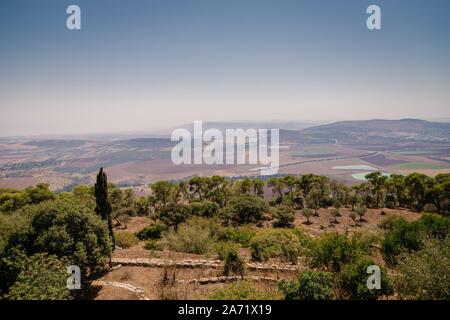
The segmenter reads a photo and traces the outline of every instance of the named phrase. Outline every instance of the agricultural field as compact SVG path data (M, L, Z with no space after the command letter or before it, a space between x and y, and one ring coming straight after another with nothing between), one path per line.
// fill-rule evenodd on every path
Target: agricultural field
M167 136L112 136L105 137L78 137L54 139L34 139L18 138L0 139L0 186L22 188L39 183L49 183L52 190L62 191L69 190L76 184L94 182L95 172L101 166L108 170L111 181L118 185L130 187L141 187L159 180L177 180L188 179L193 176L207 176L218 175L232 178L257 176L260 165L173 165L170 156L171 150L174 145ZM348 124L337 123L297 130L285 130L281 127L279 153L280 165L279 174L302 174L309 173L322 174L334 179L349 183L359 183L367 172L380 171L386 174L420 172L433 176L442 173L450 172L450 142L442 138L449 130L441 124L417 120L379 121L351 121L351 131ZM397 136L395 140L389 139L389 135L380 135L379 131L371 128L379 125L386 132L391 131L393 136ZM415 140L411 140L409 125L416 128ZM426 127L427 136L421 137L421 127ZM251 123L240 123L244 128L251 127ZM226 127L226 124L214 123L219 127ZM435 138L430 137L430 132L435 134ZM408 134L403 134L401 130L406 130Z

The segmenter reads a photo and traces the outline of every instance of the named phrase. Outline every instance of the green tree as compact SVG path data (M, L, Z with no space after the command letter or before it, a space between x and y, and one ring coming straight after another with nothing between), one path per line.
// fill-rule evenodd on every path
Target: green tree
M128 207L132 207L133 205L133 201L135 197L134 190L132 189L125 189L124 194L124 206Z
M7 299L14 300L64 300L70 298L70 294L67 288L67 263L60 260L55 256L44 253L37 253L26 260L25 267L20 272L11 288L6 296Z
M367 211L367 208L364 206L359 206L357 207L356 207L355 211L359 216L359 221L362 222L364 221L363 218Z
M357 225L356 220L357 216L356 218L356 213L353 211L352 210L349 214L349 216L352 220L353 221L353 225L356 227Z
M282 280L279 284L279 289L284 295L285 300L332 300L334 295L332 277L330 273L319 271L311 271L300 272L297 281Z
M37 204L41 202L49 200L53 200L55 199L55 195L49 190L49 186L48 184L44 184L40 183L42 184L38 184L34 187L29 187L24 190L24 195L27 204Z
M264 229L257 233L252 239L250 244L252 259L256 261L264 261L274 257L281 257L284 261L295 262L300 254L301 253L302 243L297 235L289 229Z
M178 225L185 221L190 215L190 211L188 206L182 204L174 203L170 203L164 206L163 206L158 209L157 214L159 218L162 222L168 226L173 226L176 232L178 229Z
M261 220L264 212L268 210L268 206L265 200L261 199L260 197L249 195L244 194L239 196L235 199L231 203L233 215L232 219L238 223L242 224L249 223L255 223Z
M273 202L277 204L278 204L284 201L283 192L284 185L280 178L275 177L271 177L267 182L267 185L272 188L272 192L274 196Z
M306 259L309 266L313 268L322 268L328 271L339 272L343 264L344 265L352 262L362 254L366 248L360 245L357 238L348 239L347 236L336 233L325 233L319 238L312 242L306 254Z
M147 197L141 196L141 197L134 199L133 204L134 209L137 215L140 216L148 216L150 212L149 203L149 201Z
M224 264L224 269L223 273L225 276L229 276L231 274L238 274L243 279L245 275L246 271L246 265L245 261L240 255L237 250L228 250L225 255Z
M201 200L203 201L198 201L191 203L190 207L192 215L203 217L214 217L218 215L220 209L219 205L215 202L214 202L207 200Z
M276 228L289 228L293 227L293 223L295 219L295 210L290 206L281 204L273 209L273 216L275 220L272 225Z
M314 210L314 215L318 217L318 211L316 210L320 209L322 201L322 194L318 184L313 184L313 185L308 193L306 197L306 205L310 208Z
M312 223L310 220L311 217L314 216L314 211L312 209L306 208L302 210L302 212L305 217L306 217L307 221L304 223L308 225Z
M375 204L378 207L382 207L382 204L386 203L385 202L385 198L386 192L385 192L387 177L382 174L383 173L376 171L378 172L372 172L366 175L365 177L368 181L372 188L372 190L371 190Z
M255 195L262 198L264 197L264 188L265 184L263 180L259 179L254 179L252 180L253 194Z
M433 214L425 214L418 220L409 222L401 218L386 218L381 225L385 232L385 236L381 243L381 250L384 260L391 266L395 265L401 260L397 257L404 251L416 251L421 248L424 240L428 238L433 238L441 240L445 239L450 232L450 217L444 217Z
M150 198L150 202L156 209L167 204L172 201L173 193L175 186L174 184L167 181L159 181L152 184L151 185L152 194L151 194Z
M84 273L93 273L106 269L111 256L112 245L108 230L107 223L96 214L93 209L84 203L72 198L66 198L42 202L36 205L26 206L7 218L14 221L7 232L0 237L0 291L4 293L8 288L14 284L20 272L26 268L27 258L38 253L48 253L71 264L78 265Z
M343 265L338 276L338 282L341 293L344 298L355 300L357 299L366 300L375 300L383 296L387 296L393 294L393 287L392 282L382 267L381 270L381 289L369 289L367 285L367 280L369 276L367 272L368 267L375 264L370 258L360 257L357 259L347 264Z
M369 289L367 285L367 280L369 276L367 272L368 267L375 264L370 258L360 257L351 263L343 265L338 276L338 283L341 294L345 298L355 300L376 300L381 297L393 294L393 287L391 281L387 275L385 270L381 268L381 289Z
M341 216L339 209L335 208L332 208L330 211L330 213L333 218L333 222L337 224L340 222L336 218Z
M106 173L103 170L101 167L97 176L96 183L94 187L95 192L96 204L95 211L103 220L107 222L110 236L111 237L113 249L114 249L114 235L113 230L111 212L112 214L112 207L109 199L108 190L108 185Z
M427 299L425 300L435 299L450 300L450 279L449 275L450 265L450 237L447 237L445 241L440 241L432 238L424 241L423 246L417 251L405 251L400 255L398 269L400 274L397 280L397 289L401 298L408 299Z
M418 210L422 210L424 203L426 189L425 188L426 181L428 177L425 175L417 173L412 173L405 177L404 182L408 189L408 193L410 198L412 207Z

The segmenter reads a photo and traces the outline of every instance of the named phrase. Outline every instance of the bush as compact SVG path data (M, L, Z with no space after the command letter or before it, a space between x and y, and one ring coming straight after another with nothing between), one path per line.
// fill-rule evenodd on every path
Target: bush
M383 257L388 264L392 266L396 265L398 261L397 256L403 252L410 250L415 251L421 248L423 240L429 237L443 240L450 233L450 217L444 217L432 214L424 214L420 219L412 222L409 222L400 218L394 219L392 218L383 224L385 231L385 238L381 241Z
M218 289L208 297L208 299L215 300L277 300L282 298L279 292L275 290L265 291L261 291L257 289L253 283L246 281L239 281L229 285L223 289Z
M19 209L26 205L34 205L45 201L52 200L56 198L53 192L49 189L49 185L40 183L33 187L28 187L24 190L8 189L0 189L0 211L5 212L11 212Z
M273 223L274 228L275 227L284 228L289 228L293 227L293 223L295 219L295 211L291 206L285 205L280 205L274 209L273 216L275 220Z
M347 236L336 233L325 233L322 237L312 242L307 254L307 261L310 266L314 268L323 268L329 271L337 272L341 269L341 265L353 262L361 253L363 253L365 248L356 239L349 240Z
M137 238L140 240L160 239L161 238L163 234L167 229L166 225L165 225L161 223L155 223L155 224L145 227L141 230L136 233Z
M167 226L173 226L176 232L177 231L178 225L182 223L188 219L190 215L190 211L189 207L181 204L175 203L170 203L160 207L157 211L157 215L161 221Z
M209 217L209 218L217 216L220 208L218 204L214 202L206 200L202 200L204 201L200 201L191 203L190 207L192 215L196 216L205 217Z
M300 254L300 249L297 243L298 242L291 242L290 241L282 243L281 248L281 255L282 259L289 262L293 264L295 264L298 262L298 258Z
M368 266L376 264L373 261L367 258L360 257L356 261L342 266L341 270L338 276L338 282L341 293L344 298L355 300L375 300L382 296L392 295L393 291L393 287L391 281L384 270L381 268L381 289L369 289L367 286L367 282L369 275L367 271Z
M46 201L35 205L23 207L18 214L27 218L23 226L11 233L5 243L2 256L13 257L16 248L20 248L28 257L36 253L46 252L50 255L56 255L59 259L66 257L69 263L77 265L84 271L88 268L92 271L100 270L107 266L112 250L112 243L109 233L107 223L94 213L92 208L76 201L59 199L52 201Z
M232 219L236 222L240 224L251 223L255 223L259 222L262 218L264 212L268 210L267 202L259 197L246 194L242 194L232 201L232 208L233 214Z
M437 213L438 209L435 204L429 203L427 204L425 204L424 208L423 206L423 211L427 213Z
M67 285L67 262L64 262L53 255L48 255L44 253L38 253L27 259L23 269L18 275L13 285L11 286L6 298L12 300L61 300L70 298L70 294Z
M224 265L224 269L223 273L226 277L233 273L237 274L243 278L246 272L246 264L244 260L239 254L236 250L231 249L225 254Z
M318 271L306 271L299 274L297 281L290 281L284 280L280 281L279 286L280 290L284 295L285 300L330 300L334 297L332 278L330 273Z
M355 207L355 211L359 216L359 222L364 221L364 219L363 218L367 211L367 208L365 206Z
M115 242L117 246L124 249L129 248L138 244L138 239L134 233L123 231L125 232L120 232L115 234Z
M311 224L310 218L313 216L314 216L314 210L308 208L304 208L306 209L303 209L303 215L306 217L307 221L303 224Z
M256 233L256 228L249 225L238 227L230 227L222 228L218 233L218 240L225 241L231 241L239 244L244 247L249 247L252 239Z
M160 241L152 239L148 240L147 240L144 245L144 249L149 250L163 250L164 246L163 245Z
M337 217L340 217L341 215L339 209L335 208L332 208L330 211L330 213L333 218L333 222L335 223L339 223L337 219Z
M301 246L300 240L294 233L289 230L283 229L268 229L258 232L252 240L250 245L252 258L257 261L264 261L270 258L278 256L288 261L294 262L300 254Z
M215 248L220 260L225 260L226 257L229 252L238 252L239 246L239 245L233 242L229 241L221 241L216 244L215 243Z
M408 299L435 299L450 300L450 279L449 275L450 265L450 236L445 241L441 242L435 239L429 239L425 240L422 247L417 251L402 253L399 258L398 268L400 275L396 280L397 290L401 298Z
M216 236L219 227L217 222L202 218L195 217L180 225L178 232L172 231L165 236L164 240L164 244L172 250L180 252L199 254L204 254L208 252L212 249L213 241Z

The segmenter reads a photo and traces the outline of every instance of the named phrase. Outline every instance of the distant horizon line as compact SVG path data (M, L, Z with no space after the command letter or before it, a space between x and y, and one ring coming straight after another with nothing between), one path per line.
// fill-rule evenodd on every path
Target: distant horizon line
M55 137L64 138L86 137L95 138L106 137L110 138L124 136L150 136L163 138L164 137L170 136L172 130L176 128L182 128L191 124L192 123L185 123L172 126L162 129L153 131L139 130L109 131L71 133L53 133L31 134L24 134L26 135L16 134L0 135L0 139L34 139L57 138ZM423 121L439 123L450 123L450 117L434 118L422 118L407 117L403 118L366 118L362 119L334 120L243 120L228 120L220 121L214 120L202 122L205 124L229 124L233 123L235 124L268 123L266 124L275 123L304 124L310 127L350 121L352 122L373 121L379 120L384 121L418 120ZM288 129L278 128L282 130L294 130L292 129Z

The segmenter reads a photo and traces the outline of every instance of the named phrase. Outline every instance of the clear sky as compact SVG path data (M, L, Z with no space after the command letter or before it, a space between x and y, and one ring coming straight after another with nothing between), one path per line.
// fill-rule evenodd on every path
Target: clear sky
M328 121L350 119L388 118L450 118L450 0L345 0L128 0L68 0L0 0L0 135L55 134L131 131L154 131L195 120L214 121L255 120ZM382 30L371 31L366 28L366 9L370 3L380 5L382 12ZM70 31L66 28L66 7L74 3L81 7L82 30Z

